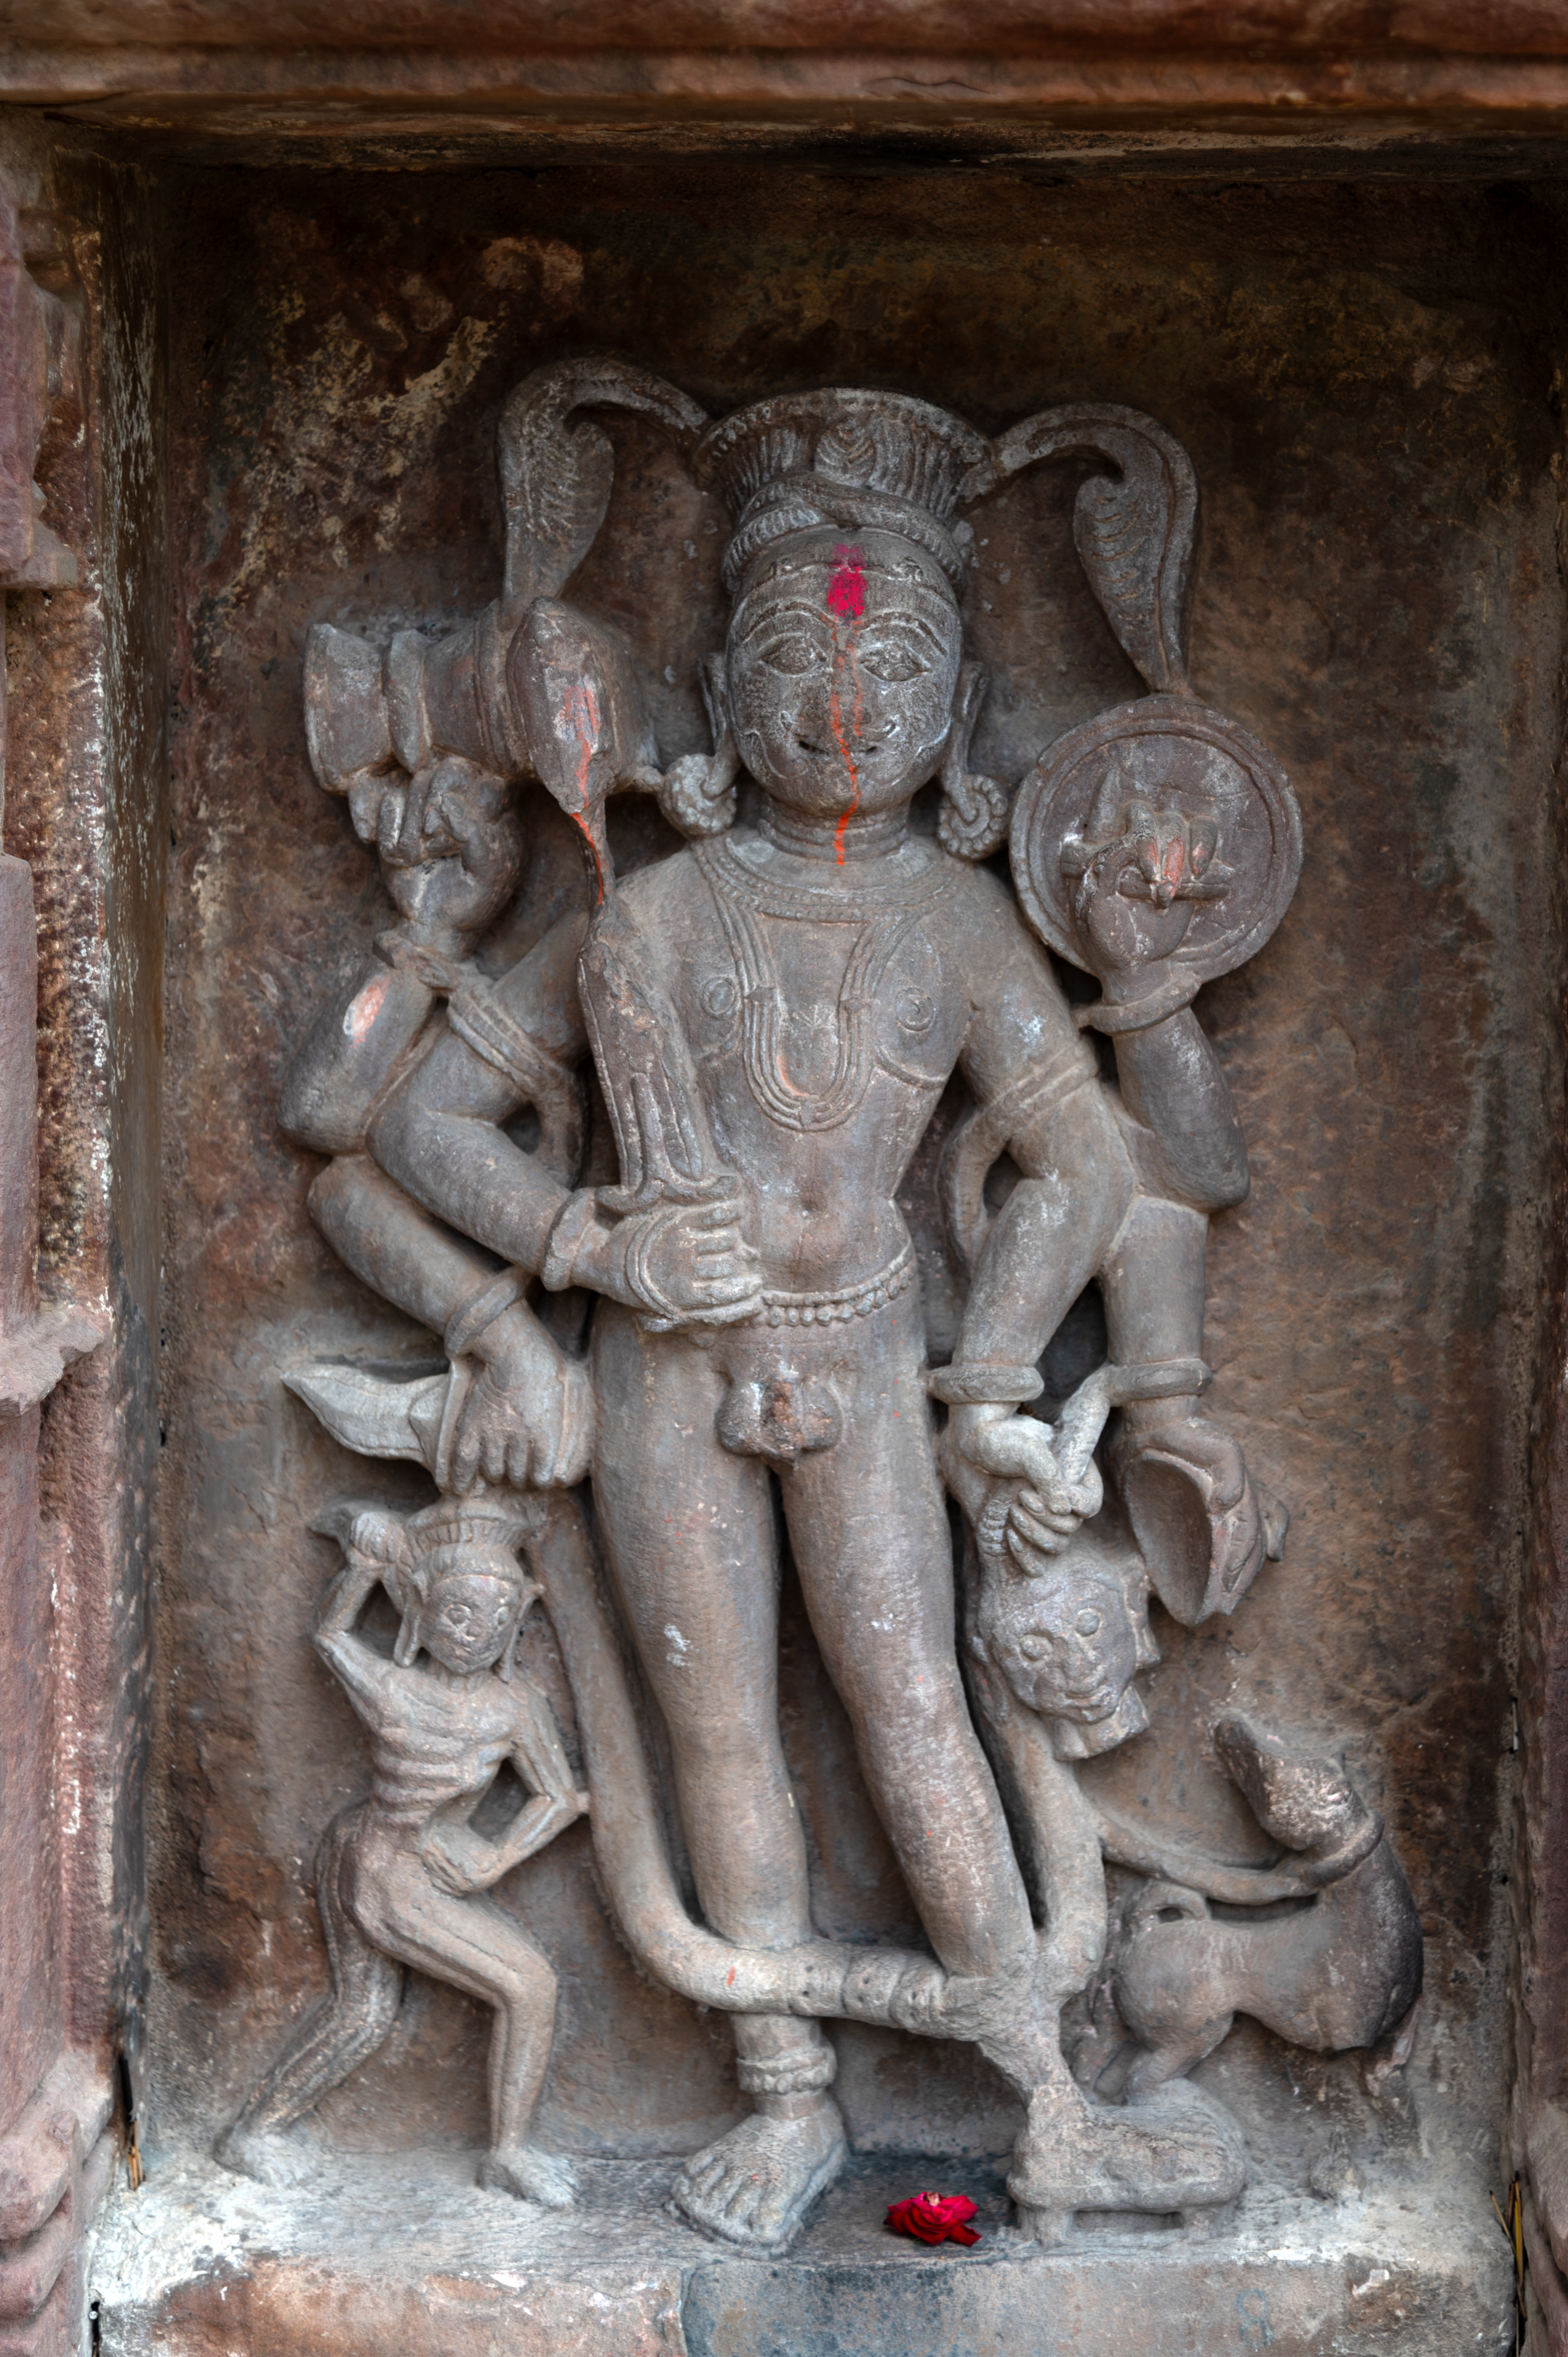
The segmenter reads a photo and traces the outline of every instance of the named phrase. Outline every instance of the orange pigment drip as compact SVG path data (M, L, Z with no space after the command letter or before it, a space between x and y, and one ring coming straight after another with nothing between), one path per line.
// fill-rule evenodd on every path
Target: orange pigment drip
M850 820L858 809L861 796L859 771L854 750L864 726L864 697L852 625L846 647L840 645L835 624L834 664L829 707L831 726L852 787L851 800L840 816L834 833L834 855L837 865L845 862L844 836ZM843 666L847 662L854 690L847 731L839 687Z
M576 740L577 759L575 783L579 811L568 813L587 845L593 863L596 903L603 903L605 888L603 866L598 847L586 816L591 763L598 744L600 716L597 699L591 685L585 682L574 683L568 699L566 719Z

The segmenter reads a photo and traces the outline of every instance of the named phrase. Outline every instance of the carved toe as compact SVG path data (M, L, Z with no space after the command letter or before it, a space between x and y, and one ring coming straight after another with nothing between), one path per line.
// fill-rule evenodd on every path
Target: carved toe
M848 2154L838 2108L830 2102L802 2118L782 2120L754 2115L688 2163L677 2178L672 2192L673 2206L687 2222L716 2239L770 2256L783 2251L794 2241L811 2205L840 2175Z

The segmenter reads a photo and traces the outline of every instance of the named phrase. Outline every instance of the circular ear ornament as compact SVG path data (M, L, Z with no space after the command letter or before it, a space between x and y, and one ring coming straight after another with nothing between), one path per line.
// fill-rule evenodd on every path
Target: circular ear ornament
M1192 987L1235 969L1255 954L1277 927L1295 890L1303 856L1300 808L1282 767L1260 742L1230 718L1183 695L1152 695L1098 716L1057 740L1041 758L1017 793L1010 836L1011 868L1024 909L1046 944L1076 965L1092 972L1075 919L1076 886L1110 846L1140 829L1150 835L1144 868L1153 884L1138 887L1162 905L1173 896L1195 903L1184 936L1168 955L1171 965L1187 971ZM1168 820L1181 820L1177 857Z

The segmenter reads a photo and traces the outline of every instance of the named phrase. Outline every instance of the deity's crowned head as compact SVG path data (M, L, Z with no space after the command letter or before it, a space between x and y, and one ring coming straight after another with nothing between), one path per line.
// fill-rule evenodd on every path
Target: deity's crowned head
M963 652L959 605L966 556L952 519L965 472L982 459L985 445L963 423L921 402L892 394L835 391L768 400L725 419L703 438L698 472L723 491L737 521L724 560L725 579L736 598L726 650L726 690L737 748L748 770L776 801L806 815L871 814L900 806L939 770L947 748Z

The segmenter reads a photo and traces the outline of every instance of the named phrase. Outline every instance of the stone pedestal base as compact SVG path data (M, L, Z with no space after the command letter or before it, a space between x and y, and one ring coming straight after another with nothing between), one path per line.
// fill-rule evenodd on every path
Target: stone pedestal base
M1036 2256L1011 2227L1000 2177L981 2167L875 2156L855 2160L789 2259L759 2262L727 2254L685 2227L665 2208L673 2163L584 2163L585 2206L552 2218L473 2187L474 2155L442 2151L335 2160L306 2190L279 2195L202 2163L162 2173L113 2202L97 2236L90 2272L103 2357L210 2357L250 2349L283 2357L1176 2357L1176 2352L1273 2351L1274 2357L1481 2357L1513 2347L1512 2276L1485 2187L1412 2180L1333 2205L1256 2187L1210 2232L1108 2220L1064 2250ZM884 2231L887 2202L927 2185L975 2197L983 2240L972 2252L928 2251Z

